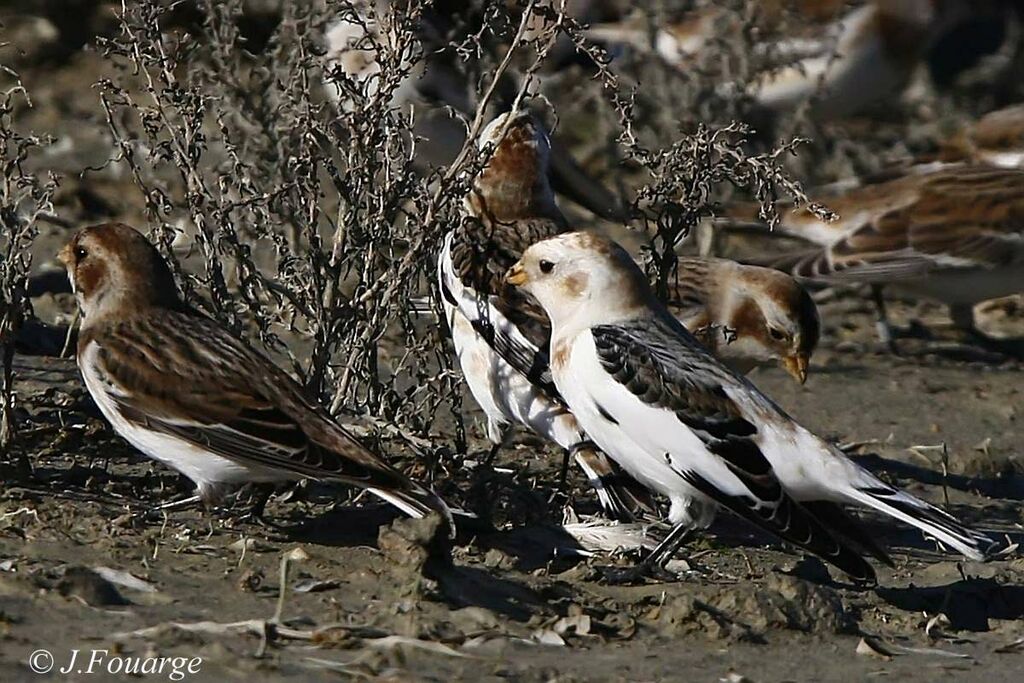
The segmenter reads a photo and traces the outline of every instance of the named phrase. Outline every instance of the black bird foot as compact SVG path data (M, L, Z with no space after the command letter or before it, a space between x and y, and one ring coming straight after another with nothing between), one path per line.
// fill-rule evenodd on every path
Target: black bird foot
M604 570L607 578L607 582L612 584L627 585L640 582L650 579L663 582L678 582L680 577L666 568L667 563L671 560L692 532L692 528L686 524L677 524L666 537L637 564L630 568L612 567L599 568L599 571Z
M279 527L276 523L267 519L263 512L254 509L231 518L231 526L239 526L247 524L252 524L267 529L278 529Z
M266 505L276 488L273 484L253 484L252 489L251 506L248 512L241 514L233 519L236 524L252 523L264 528L273 529L279 528L277 524L268 520L265 516L265 511Z
M661 564L662 563L642 561L634 565L625 567L617 566L596 566L601 582L606 584L623 586L644 584L650 581L665 583L672 583L680 581L680 576L669 570Z
M505 444L504 443L504 439L501 443L493 444L491 448L483 459L481 463L485 468L491 468L496 457Z

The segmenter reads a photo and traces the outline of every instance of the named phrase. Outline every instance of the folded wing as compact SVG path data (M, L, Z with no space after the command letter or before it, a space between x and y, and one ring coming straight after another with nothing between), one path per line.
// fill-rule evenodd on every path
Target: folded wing
M432 493L416 484L369 451L304 396L302 389L291 377L229 335L211 320L191 314L170 312L160 319L131 320L117 325L105 334L97 355L99 370L121 415L130 422L175 437L217 455L246 465L264 467L312 479L337 481L370 489L410 514L421 517L432 509L447 514L444 504ZM167 342L159 347L148 344L146 339L163 338Z
M770 464L756 444L757 426L746 419L720 385L732 376L695 343L681 325L666 316L642 319L621 324L595 326L591 331L601 366L615 381L648 406L671 413L682 429L687 429L701 441L707 453L689 452L671 460L672 467L691 485L722 506L779 537L820 556L856 579L870 581L874 579L874 570L853 548L795 501L784 491Z

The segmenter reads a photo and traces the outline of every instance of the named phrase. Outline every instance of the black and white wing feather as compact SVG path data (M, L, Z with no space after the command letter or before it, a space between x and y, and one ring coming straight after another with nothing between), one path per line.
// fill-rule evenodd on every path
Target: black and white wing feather
M858 580L872 581L875 573L869 564L852 548L787 494L757 442L758 428L727 395L722 383L735 382L733 375L704 351L676 321L667 316L592 327L590 332L601 368L622 388L642 403L648 416L643 423L619 426L646 444L648 452L658 445L671 468L695 489L740 516L783 539L816 554ZM620 412L616 406L626 402L608 397L604 409L611 419L620 421L641 416L636 408ZM639 431L656 432L660 436L640 435Z

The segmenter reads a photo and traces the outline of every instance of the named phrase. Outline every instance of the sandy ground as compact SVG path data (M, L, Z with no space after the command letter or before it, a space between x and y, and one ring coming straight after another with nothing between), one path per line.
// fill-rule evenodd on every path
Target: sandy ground
M185 673L185 680L332 680L349 677L394 680L634 681L1019 680L1024 661L1024 560L1016 551L988 564L961 563L913 531L870 516L865 523L892 552L895 569L880 567L878 587L861 589L727 517L687 546L673 566L680 580L627 587L606 585L596 567L634 558L579 557L577 543L557 527L565 503L593 512L594 500L575 471L565 493L556 487L561 454L525 436L501 453L493 470L476 464L487 449L479 414L471 413L471 452L443 465L440 487L496 511L492 524L469 525L449 549L430 524L398 520L392 510L334 487L308 486L274 497L267 511L272 527L244 520L245 492L230 510L145 513L190 491L179 476L146 460L113 434L87 398L71 360L18 356L18 392L26 420L17 452L32 464L31 476L5 465L0 496L0 681L127 679L114 657L200 657L199 673ZM871 307L854 294L824 294L822 311L827 329L808 384L800 388L778 369L758 370L751 378L803 424L837 442L886 479L947 508L965 520L1018 543L1022 538L1024 391L1022 365L957 343L940 308L894 304L893 317L902 327L919 320L936 338L905 340L900 357L889 354L873 340ZM78 225L112 215L129 221L139 218L139 198L113 170L77 177L84 166L102 163L110 144L99 131L95 93L89 87L102 69L98 56L81 53L59 69L29 70L23 75L36 105L21 121L38 130L64 130L67 138L43 163L65 176L58 202L61 215ZM41 282L33 302L43 322L67 323L72 304L58 276ZM1009 336L1024 336L1024 308L1017 298L982 311L987 330ZM52 254L68 235L66 228L46 226L35 253L38 275L53 267ZM41 648L52 652L54 669L47 677L30 670L30 654ZM88 674L92 650L109 651ZM142 678L171 681L169 663L163 674ZM82 653L64 677L74 649Z

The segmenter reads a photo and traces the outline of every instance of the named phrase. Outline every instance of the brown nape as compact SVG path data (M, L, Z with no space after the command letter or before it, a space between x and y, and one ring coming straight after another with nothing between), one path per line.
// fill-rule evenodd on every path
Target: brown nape
M623 304L628 307L645 308L653 302L657 301L646 276L641 268L628 252L620 245L614 241L592 233L580 233L588 242L590 248L607 257L625 276L620 294Z
M820 339L820 319L815 301L805 288L785 273L757 268L756 272L764 283L765 294L791 312L801 333L798 352L812 355ZM765 323L762 314L757 311L757 325L763 327Z
M86 299L107 281L106 286L117 287L116 294L124 305L142 304L179 310L185 308L179 297L173 277L164 259L155 247L142 233L124 223L109 223L87 227L80 231L62 254L62 258L72 258L76 285ZM117 278L112 283L110 277Z
M612 240L596 233L579 231L566 238L577 245L580 248L593 251L599 254L611 257L620 264L624 261L636 267L635 263L624 249Z
M507 220L523 216L540 214L548 211L551 207L539 205L549 199L550 190L547 186L546 169L541 167L534 128L527 122L510 128L477 180L475 189L487 212L499 220Z
M806 289L786 274L773 272L774 281L770 283L767 289L767 293L778 302L784 303L787 309L791 311L801 333L798 352L812 355L820 339L820 319L815 302Z

